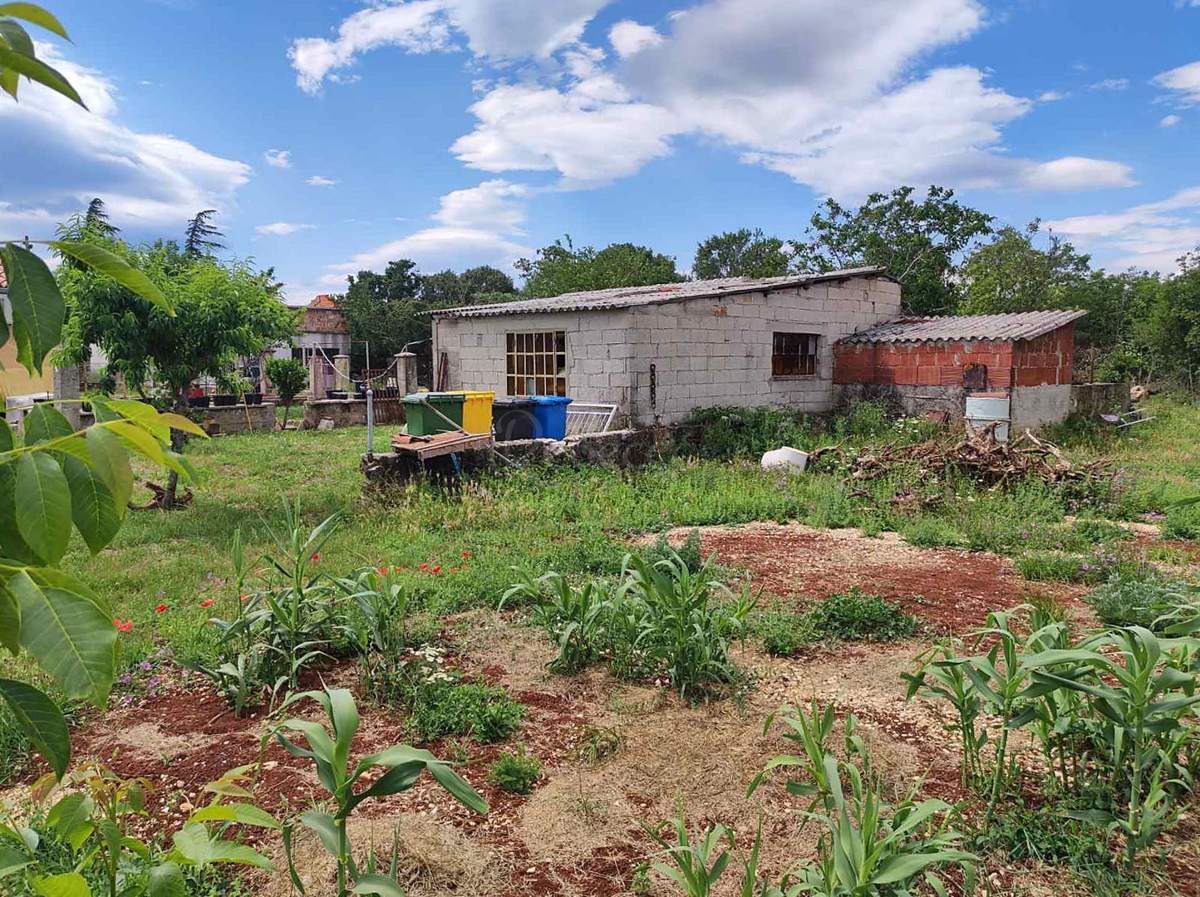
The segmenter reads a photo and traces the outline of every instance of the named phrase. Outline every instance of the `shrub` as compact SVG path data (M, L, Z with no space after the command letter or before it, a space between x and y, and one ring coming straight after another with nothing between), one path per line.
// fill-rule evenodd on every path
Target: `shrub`
M751 408L715 406L693 409L689 423L701 426L704 434L696 448L700 456L711 458L756 457L767 451L786 445L801 448L811 444L817 431L808 417L800 413L768 407Z
M774 656L794 656L804 647L820 639L820 634L815 627L810 615L804 613L775 612L760 614L751 619L752 632L761 639L764 651Z
M1106 520L1089 518L1075 521L1073 528L1076 534L1089 543L1107 543L1134 539L1136 535L1125 528Z
M702 569L705 559L702 553L702 537L699 529L691 529L684 543L677 549L673 549L669 543L665 534L660 534L652 545L643 553L643 557L649 562L653 564L669 559L674 555L682 561L689 572L696 573Z
M1140 626L1161 632L1169 625L1183 617L1200 613L1200 602L1197 597L1197 589L1193 584L1182 580L1170 579L1152 569L1136 572L1118 574L1089 594L1087 598L1102 621L1113 626Z
M508 792L525 795L531 793L541 773L543 764L537 757L527 753L523 745L514 752L503 752L490 767L489 780Z
M1094 583L1102 581L1105 574L1104 568L1082 556L1058 551L1031 552L1017 559L1016 568L1022 577L1029 580L1068 583Z
M922 516L914 519L902 528L901 534L908 543L918 547L926 547L961 546L964 541L964 535L951 523L936 517Z
M1170 505L1166 511L1166 518L1162 528L1162 538L1193 541L1200 538L1200 504Z
M832 594L805 613L813 630L823 636L849 640L876 641L888 641L907 637L915 632L917 624L916 618L904 612L899 603L889 601L878 595L870 595L854 587L849 592Z

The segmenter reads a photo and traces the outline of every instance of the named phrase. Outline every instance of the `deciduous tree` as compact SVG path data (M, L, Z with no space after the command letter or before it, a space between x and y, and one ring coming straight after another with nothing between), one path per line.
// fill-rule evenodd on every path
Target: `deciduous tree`
M599 251L592 247L575 248L567 237L537 251L535 259L521 259L516 262L517 271L526 279L523 293L531 297L549 297L567 293L619 287L643 286L684 281L686 277L677 271L674 258L656 252L650 248L629 243L614 243Z
M745 228L712 236L698 245L693 266L693 275L702 280L741 276L759 278L782 276L788 274L791 258L788 245L779 238L766 236L761 229L750 230Z

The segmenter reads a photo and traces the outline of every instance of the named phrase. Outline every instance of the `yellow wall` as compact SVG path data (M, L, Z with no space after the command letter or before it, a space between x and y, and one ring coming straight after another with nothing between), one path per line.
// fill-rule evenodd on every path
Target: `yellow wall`
M0 364L3 368L0 372L0 396L14 396L52 392L53 388L53 369L48 360L43 366L43 374L30 376L26 369L17 363L15 342L10 338L0 349Z

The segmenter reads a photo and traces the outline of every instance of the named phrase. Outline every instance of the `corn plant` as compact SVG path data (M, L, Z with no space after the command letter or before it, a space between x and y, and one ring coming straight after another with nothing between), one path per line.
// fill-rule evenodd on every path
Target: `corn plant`
M264 743L273 736L292 756L313 760L322 785L330 792L333 813L314 809L301 814L298 823L312 831L337 862L337 897L353 894L375 894L387 897L404 897L395 879L374 872L359 871L346 830L347 820L362 802L399 793L410 789L424 771L428 771L439 784L464 805L481 814L488 812L488 804L447 764L426 751L399 744L361 759L356 765L350 766L350 757L360 718L349 690L333 689L292 695L280 710L304 700L316 700L325 711L333 736L322 723L296 718L286 719L264 737ZM284 827L284 843L292 883L301 894L307 893L292 861L293 823ZM361 778L379 768L386 771L369 785L357 790ZM305 749L283 732L298 732L309 745Z
M37 894L59 897L92 897L90 881L100 880L103 893L111 897L174 897L185 892L184 868L200 870L215 864L240 864L275 871L270 861L254 849L223 837L232 824L279 830L281 825L269 814L249 802L227 802L227 798L254 798L244 785L250 780L249 767L239 768L204 787L214 798L205 806L193 812L181 828L172 834L172 846L167 850L133 837L131 822L147 815L146 798L153 786L145 778L122 779L101 764L92 763L76 769L63 778L64 793L47 812L41 832L10 819L0 818L0 881L20 879ZM71 872L54 872L45 856L48 838L65 845L72 861ZM42 795L48 783L44 781L34 788L35 795Z
M1072 650L1049 650L1027 659L1038 690L1064 689L1086 695L1092 709L1110 725L1101 730L1110 738L1111 774L1115 787L1126 787L1121 814L1098 809L1079 812L1080 817L1122 833L1126 840L1126 866L1132 871L1138 852L1148 846L1175 820L1181 808L1173 805L1171 784L1190 788L1191 782L1180 780L1179 751L1198 729L1183 717L1199 701L1194 655L1199 644L1191 638L1160 638L1146 628L1134 626L1095 638ZM1190 625L1175 630L1188 632Z
M504 593L499 607L518 599L533 604L535 620L557 641L559 653L549 666L552 672L574 673L582 669L599 656L608 616L612 603L611 590L599 582L589 581L580 586L573 586L559 573L549 572L535 580L528 571L516 569L521 579Z
M647 610L634 646L643 648L664 667L672 685L683 695L694 694L700 687L711 682L728 684L736 681L738 670L729 654L730 642L745 632L745 620L756 604L747 586L738 598L724 585L711 579L715 563L715 554L709 557L696 573L692 573L678 554L672 551L669 556L653 564L631 553L624 558L620 593L641 599Z
M661 848L668 862L654 863L651 867L674 883L686 897L710 897L715 885L728 869L733 852L736 848L736 837L732 829L720 823L708 827L698 834L690 833L681 809L680 817L665 821L654 827L639 823L651 840ZM743 886L739 893L740 897L753 897L761 843L761 824L749 857L743 863Z
M782 718L792 731L784 736L800 745L804 755L775 757L751 784L751 794L774 768L799 769L807 773L807 780L788 778L788 793L813 797L808 809L799 812L804 822L817 821L822 827L816 863L809 861L784 876L779 886L766 889L764 897L794 897L811 892L836 897L866 897L884 893L906 893L919 875L936 891L944 893L942 883L930 867L941 865L963 866L968 878L968 894L972 889L974 855L960 849L961 835L951 827L955 809L939 799L915 800L920 782L913 786L900 803L893 805L883 798L881 783L872 768L869 752L856 732L857 724L852 714L845 719L845 760L832 755L827 744L835 719L832 705L823 709L814 700L807 713L798 709Z
M405 627L410 605L410 591L385 568L378 570L371 568L340 580L337 584L358 609L358 617L351 616L342 628L361 655L368 656L372 653L392 655L404 648L406 643Z

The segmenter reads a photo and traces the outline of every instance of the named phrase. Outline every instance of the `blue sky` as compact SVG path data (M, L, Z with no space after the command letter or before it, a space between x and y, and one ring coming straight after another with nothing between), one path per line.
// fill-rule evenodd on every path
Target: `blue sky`
M45 47L83 92L92 112L79 112L36 86L24 89L20 105L0 101L0 237L43 234L94 194L106 199L115 222L133 239L176 234L195 210L216 207L232 251L275 267L294 303L340 287L347 273L410 256L426 271L491 263L501 267L568 232L578 245L632 240L674 255L686 269L699 239L743 225L797 238L823 196L849 202L902 183L953 186L965 200L1016 225L1038 216L1107 266L1172 270L1175 257L1200 243L1200 0L411 0L365 3L348 0L49 0L75 40Z

